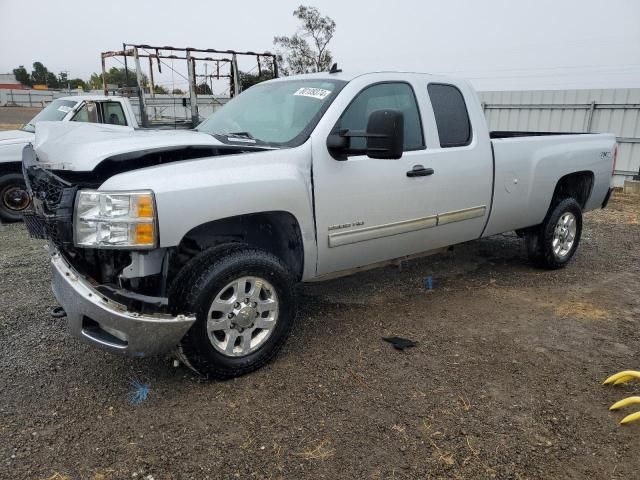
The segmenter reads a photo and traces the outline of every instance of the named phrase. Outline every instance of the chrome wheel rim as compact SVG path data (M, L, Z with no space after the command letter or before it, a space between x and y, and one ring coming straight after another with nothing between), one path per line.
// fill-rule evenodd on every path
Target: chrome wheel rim
M6 188L2 193L2 202L9 210L19 212L24 210L30 205L30 198L28 192L23 188L17 185L13 185Z
M577 224L575 215L569 212L565 212L560 218L555 226L552 245L555 255L561 258L567 256L573 247L575 241L577 229Z
M252 276L244 276L229 283L216 295L208 311L207 324L208 337L213 347L223 355L231 357L240 357L248 355L259 349L268 339L273 331L278 319L279 302L275 289L269 282L261 278Z

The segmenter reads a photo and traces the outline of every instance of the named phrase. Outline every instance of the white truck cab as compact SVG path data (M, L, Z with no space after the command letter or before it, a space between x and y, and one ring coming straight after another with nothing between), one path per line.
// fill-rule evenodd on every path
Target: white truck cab
M24 184L21 173L21 165L22 153L24 146L34 141L36 124L42 121L71 122L84 122L136 127L138 123L128 99L121 97L98 95L83 95L62 97L52 101L30 121L18 130L0 131L0 221L10 222L22 220L22 213L28 209L31 203Z
M277 79L255 85L239 95L192 131L150 131L83 124L40 124L34 145L24 149L23 168L34 202L34 212L24 216L31 235L49 240L54 293L67 314L72 334L114 352L143 357L174 349L187 365L209 378L228 378L250 372L269 361L283 344L296 316L296 283L317 281L514 229L525 238L531 262L548 269L567 266L579 246L583 212L607 205L617 149L615 135L536 132L489 132L476 94L467 81L443 76L402 72L376 72L359 75L336 71Z

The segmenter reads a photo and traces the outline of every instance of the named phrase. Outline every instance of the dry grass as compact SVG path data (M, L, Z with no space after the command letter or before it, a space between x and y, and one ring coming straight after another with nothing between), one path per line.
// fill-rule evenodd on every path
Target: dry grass
M314 448L307 449L301 452L294 455L310 460L325 460L331 457L335 454L335 449L330 447L330 443L328 440L324 440Z
M21 124L6 124L2 123L1 125L0 123L0 131L5 130L13 130L18 129L23 125Z
M609 312L595 306L590 303L582 301L571 301L562 304L555 308L555 313L562 318L574 318L580 320L605 320L609 318Z

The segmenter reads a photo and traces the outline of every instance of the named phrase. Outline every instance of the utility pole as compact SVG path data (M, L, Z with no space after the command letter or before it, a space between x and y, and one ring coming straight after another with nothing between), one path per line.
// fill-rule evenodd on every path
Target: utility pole
M67 83L67 90L70 94L70 86L69 75L69 71L67 70L59 72L62 74L64 74L66 75Z

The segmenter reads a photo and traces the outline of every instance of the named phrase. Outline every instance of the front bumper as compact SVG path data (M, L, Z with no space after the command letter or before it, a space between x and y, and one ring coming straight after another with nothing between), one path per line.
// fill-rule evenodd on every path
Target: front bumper
M53 270L52 288L55 296L67 314L71 334L89 343L99 346L112 352L121 353L136 357L143 357L161 354L173 350L195 321L195 317L182 315L174 316L163 314L144 315L129 311L122 305L106 297L95 289L92 285L70 266L57 251L53 250L51 258Z

